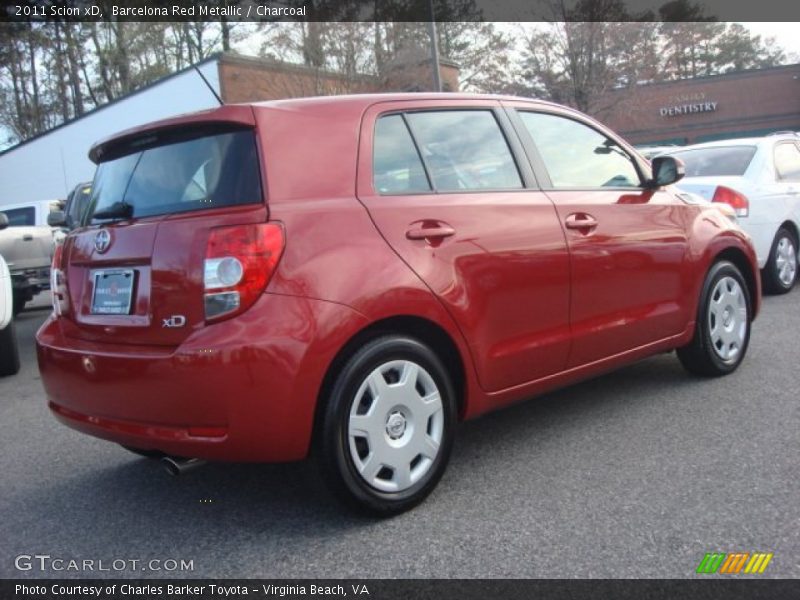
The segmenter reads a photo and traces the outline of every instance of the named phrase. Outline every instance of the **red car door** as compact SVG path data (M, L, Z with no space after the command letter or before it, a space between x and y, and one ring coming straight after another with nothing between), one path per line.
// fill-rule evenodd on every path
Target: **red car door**
M385 239L440 299L468 341L483 389L497 391L564 370L569 352L569 261L566 243L552 202L536 186L527 160L516 164L514 155L523 156L522 147L497 101L434 101L381 102L368 110L362 123L357 194Z
M554 203L569 246L572 273L571 324L573 342L568 365L573 368L680 334L690 321L690 282L686 265L688 246L685 204L668 191L643 187L645 169L622 143L601 130L596 124L581 120L574 114L534 111L518 104L516 116L511 115L522 135L543 187Z

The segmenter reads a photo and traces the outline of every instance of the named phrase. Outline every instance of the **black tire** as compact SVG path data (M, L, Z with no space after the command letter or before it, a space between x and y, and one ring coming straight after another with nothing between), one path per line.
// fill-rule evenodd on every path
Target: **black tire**
M18 295L13 295L12 310L13 317L15 317L21 313L25 306L26 300Z
M130 452L143 457L151 459L159 459L165 456L164 453L157 450L146 450L128 446L124 445L120 445L122 447Z
M20 366L19 352L14 322L12 319L5 328L0 331L0 376L8 376L13 375L19 372Z
M701 292L694 337L689 344L677 350L677 355L684 368L691 373L703 376L719 376L729 374L736 370L744 358L749 344L752 315L752 305L749 290L739 269L733 264L727 261L721 261L714 264L707 275ZM712 303L717 305L712 309Z
M387 335L368 342L349 358L337 376L323 406L316 439L316 454L325 481L336 496L350 506L377 516L389 516L406 511L418 504L434 489L443 474L450 456L456 422L456 399L450 376L441 361L431 349L417 340L403 336ZM360 416L366 418L374 417L372 433L363 437L349 434L351 420ZM368 381L370 375L381 378L385 387L383 400L379 393L373 397ZM415 453L421 444L428 443L438 436L438 443L432 457ZM423 398L434 398L437 390L442 408L428 417L429 406ZM377 458L378 454L397 462L385 463ZM359 474L358 460L365 473L372 472L372 476Z
M797 279L798 259L798 241L794 233L782 226L777 232L771 248L767 263L762 271L764 288L766 292L777 295L789 292L794 286ZM793 274L789 275L792 265L784 265L787 259L793 261ZM788 249L790 257L784 256ZM782 273L784 269L786 274L782 278Z

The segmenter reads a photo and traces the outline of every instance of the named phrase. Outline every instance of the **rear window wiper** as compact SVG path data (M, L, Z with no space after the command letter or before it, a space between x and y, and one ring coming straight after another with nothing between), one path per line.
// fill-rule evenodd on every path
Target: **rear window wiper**
M106 208L96 212L92 216L92 220L98 219L107 220L119 220L132 219L134 206L124 201L119 201L112 204Z

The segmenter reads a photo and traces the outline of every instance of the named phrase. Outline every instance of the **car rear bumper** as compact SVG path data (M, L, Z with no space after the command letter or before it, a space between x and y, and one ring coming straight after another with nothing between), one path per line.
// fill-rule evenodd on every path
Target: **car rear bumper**
M302 459L307 455L311 438L317 396L325 371L353 327L361 327L364 318L345 306L317 300L265 293L249 311L234 319L199 328L177 348L91 342L64 336L58 319L51 316L37 333L37 352L42 379L51 411L59 421L79 431L124 445L186 457L235 461L274 462Z

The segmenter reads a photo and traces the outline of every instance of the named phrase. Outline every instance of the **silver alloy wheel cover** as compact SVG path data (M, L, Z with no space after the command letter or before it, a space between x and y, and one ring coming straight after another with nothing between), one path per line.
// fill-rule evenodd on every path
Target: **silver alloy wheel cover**
M741 354L747 333L748 321L748 314L747 301L744 291L737 280L730 276L725 276L716 283L709 298L707 313L709 333L714 351L724 362L733 362Z
M409 360L396 360L384 363L372 371L361 384L354 397L348 420L348 440L350 455L356 469L364 481L374 488L383 492L401 492L411 487L427 474L439 453L444 431L444 415L441 395L432 376L421 366Z
M797 267L797 251L792 241L789 237L783 236L778 242L776 249L776 255L775 266L778 277L782 284L787 287L791 286L795 279Z

